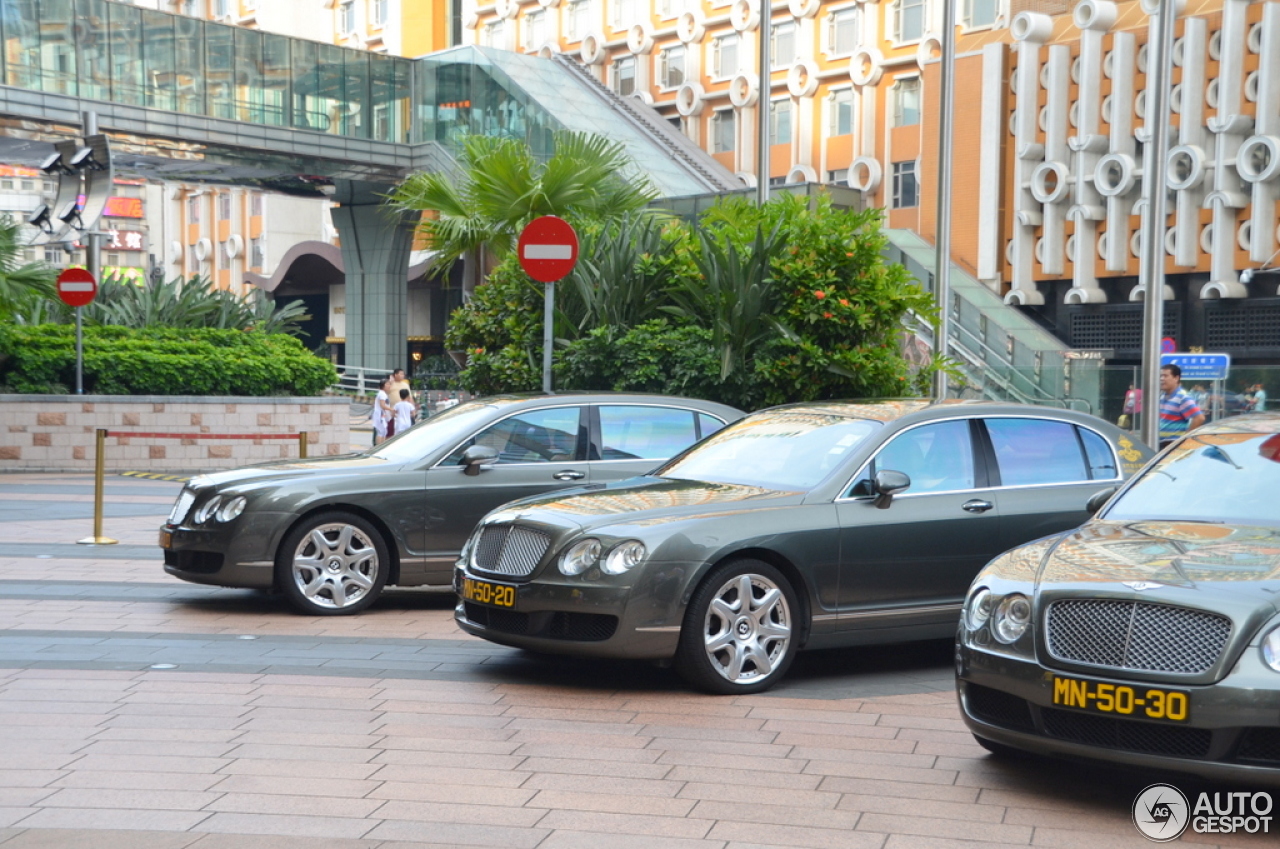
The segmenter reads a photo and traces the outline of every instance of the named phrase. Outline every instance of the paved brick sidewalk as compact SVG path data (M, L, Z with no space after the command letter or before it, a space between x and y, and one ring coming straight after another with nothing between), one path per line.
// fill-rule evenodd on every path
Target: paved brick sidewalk
M405 593L361 617L295 617L266 594L193 587L164 577L151 542L171 499L147 493L143 482L112 481L113 494L158 501L151 516L120 516L106 531L131 545L123 559L91 547L67 545L85 531L54 520L16 521L23 487L83 487L69 476L0 476L0 849L404 849L433 846L743 849L769 846L898 849L999 846L1099 847L1148 846L1130 821L1131 800L1158 777L1132 777L1043 761L1006 763L989 758L963 729L949 690L870 698L798 697L788 691L722 699L689 693L669 673L647 667L545 661L469 638L454 627L447 597ZM1274 845L1274 838L1184 836L1183 842L1200 846Z

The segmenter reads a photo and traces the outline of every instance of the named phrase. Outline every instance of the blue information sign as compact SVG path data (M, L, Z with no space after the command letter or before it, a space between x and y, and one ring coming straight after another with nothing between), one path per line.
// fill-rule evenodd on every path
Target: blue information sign
M1202 381L1225 380L1230 369L1231 361L1230 355L1225 353L1166 353L1161 356L1161 366L1175 364L1180 367L1182 381Z

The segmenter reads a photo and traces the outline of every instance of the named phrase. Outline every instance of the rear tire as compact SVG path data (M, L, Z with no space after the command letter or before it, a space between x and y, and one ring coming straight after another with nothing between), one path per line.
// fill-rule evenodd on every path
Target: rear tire
M285 538L278 552L276 566L278 582L290 604L298 613L317 616L351 615L366 609L382 593L390 568L390 558L383 537L368 521L354 514L335 511L314 516L298 526Z
M713 570L696 589L686 611L675 661L678 672L693 687L710 693L730 695L756 693L770 688L785 675L796 653L800 629L797 619L800 609L790 581L776 568L760 560L746 559L725 564Z

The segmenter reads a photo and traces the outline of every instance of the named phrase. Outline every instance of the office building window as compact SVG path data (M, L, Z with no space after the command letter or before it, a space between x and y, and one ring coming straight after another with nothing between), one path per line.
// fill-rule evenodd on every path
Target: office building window
M213 13L214 17L221 18L228 17L230 13L231 0L212 0Z
M590 0L576 0L570 2L565 9L565 36L572 40L580 40L590 28L590 21L591 5Z
M260 237L251 240L251 266L257 268L261 268L265 267L265 248L263 243L263 239Z
M891 90L891 95L893 103L893 126L898 127L916 125L920 123L920 82L919 78L898 79Z
M631 95L636 89L636 62L634 56L626 56L615 60L612 64L610 75L614 92L621 96Z
M615 30L623 30L635 24L648 20L648 6L641 4L640 0L613 0L613 26Z
M848 179L848 169L836 169L827 171L827 184L847 185Z
M972 29L993 26L998 14L999 0L964 0L963 4L962 21L965 27Z
M663 50L659 55L659 78L663 88L672 89L677 88L685 82L685 49L683 45L676 45Z
M712 55L711 65L714 76L722 79L732 77L738 73L738 38L736 34L721 36L713 39L711 47Z
M253 216L262 216L264 212L264 195L256 193L250 196L250 214Z
M44 247L44 261L49 264L54 265L62 263L65 258L62 248L60 244L49 244Z
M343 0L339 6L339 32L344 35L353 34L356 30L356 21L354 0Z
M201 205L199 196L194 196L187 199L187 215L189 223L197 224L201 222Z
M531 51L537 50L546 40L546 13L542 11L528 12L523 18L524 37L524 46L526 50Z
M905 208L912 208L918 206L918 187L915 161L893 162L892 169L892 208L896 209Z
M372 0L371 21L375 26L381 27L387 24L389 0Z
M852 134L853 128L853 88L844 88L832 91L830 97L830 123L829 134L835 136Z
M770 102L770 144L789 144L792 139L792 103L790 99L785 99Z
M732 108L714 111L711 120L712 142L712 153L718 153L731 151L735 150L736 122L736 115Z
M218 216L219 220L229 220L232 216L232 199L230 194L225 192L218 195Z
M850 54L856 49L859 39L858 31L860 22L859 9L855 7L836 10L830 13L827 18L826 25L827 53L837 56Z
M486 23L481 34L481 43L484 46L495 47L501 47L503 42L504 34L504 19L497 19Z
M898 42L919 41L923 36L926 13L926 0L895 0L893 7L893 39Z
M772 67L784 69L789 67L799 58L797 50L797 28L794 20L772 24L770 32L771 36L770 46Z

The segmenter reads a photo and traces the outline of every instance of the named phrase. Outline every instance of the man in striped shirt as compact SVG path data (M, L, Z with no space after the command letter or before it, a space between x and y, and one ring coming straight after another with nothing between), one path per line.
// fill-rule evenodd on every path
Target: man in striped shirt
M1162 448L1204 423L1205 417L1195 400L1180 387L1181 368L1174 363L1162 367L1160 375L1160 386L1161 394L1159 402L1160 425L1159 430L1159 447Z

